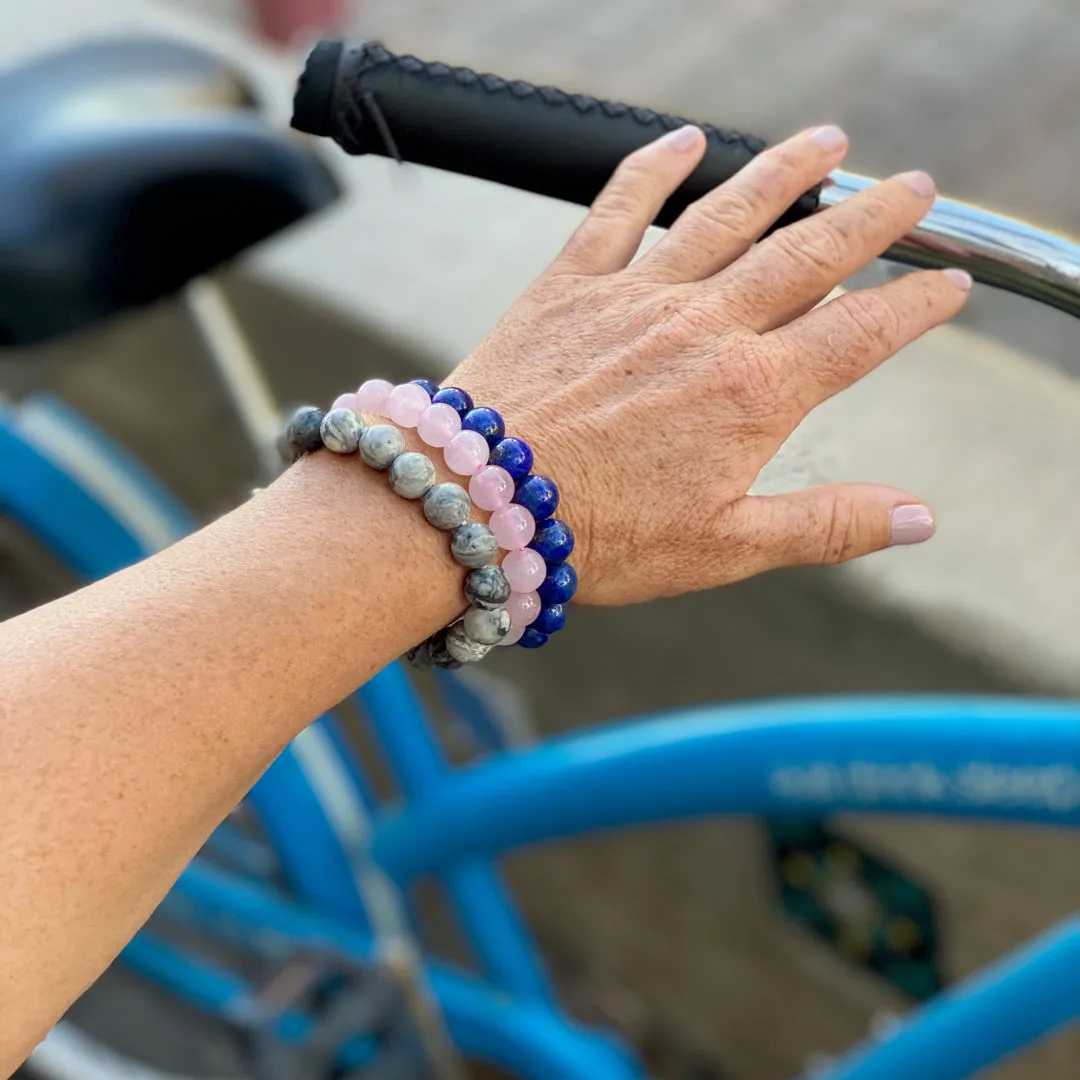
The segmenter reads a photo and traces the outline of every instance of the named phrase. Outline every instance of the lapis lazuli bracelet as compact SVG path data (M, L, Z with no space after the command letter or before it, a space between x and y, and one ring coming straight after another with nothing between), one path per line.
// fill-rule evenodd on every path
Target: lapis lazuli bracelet
M422 499L425 516L433 526L451 532L451 554L470 571L464 584L469 607L464 617L410 651L407 657L417 665L451 667L481 659L495 645L541 646L566 623L565 606L576 590L576 573L567 561L575 543L569 525L553 516L559 504L558 488L550 478L532 473L533 453L524 440L506 436L504 421L494 409L475 407L467 391L452 387L441 389L424 379L396 386L384 380L367 380L357 392L340 396L326 413L307 406L296 411L282 439L283 455L290 461L322 446L340 454L358 453L369 466L388 471L392 489L405 498ZM415 429L426 445L442 450L447 468L468 480L468 491L454 483L436 484L436 468L427 455L408 451L400 428ZM469 521L472 504L491 513L488 525ZM394 423L366 426L363 415L385 416ZM500 548L506 551L500 566L494 563Z

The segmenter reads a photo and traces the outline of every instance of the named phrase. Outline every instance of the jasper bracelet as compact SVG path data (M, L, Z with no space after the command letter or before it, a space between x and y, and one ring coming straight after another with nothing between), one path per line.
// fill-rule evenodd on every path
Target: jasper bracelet
M565 605L576 591L576 575L567 560L575 543L569 525L553 516L559 504L558 488L550 478L532 473L533 453L525 441L505 435L504 421L494 409L475 407L467 391L452 387L441 389L423 379L395 387L384 380L368 380L355 392L338 397L326 413L309 405L296 410L280 441L283 457L289 462L322 447L339 454L357 454L371 467L388 473L391 489L404 498L422 501L425 517L435 527L451 533L451 555L467 570L465 593L469 606L464 616L411 650L406 657L417 666L455 667L481 659L496 645L541 646L566 623ZM414 429L429 447L441 449L447 468L468 479L468 491L457 483L436 483L436 467L426 454L408 451L401 428ZM473 504L491 514L487 525L469 520ZM364 415L393 421L367 425ZM500 566L495 563L500 548L506 551Z

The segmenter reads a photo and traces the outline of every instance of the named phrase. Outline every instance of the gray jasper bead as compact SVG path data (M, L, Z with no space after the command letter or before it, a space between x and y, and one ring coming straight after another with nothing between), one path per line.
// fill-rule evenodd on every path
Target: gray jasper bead
M425 516L430 524L441 530L450 531L467 522L471 511L470 497L464 488L455 483L446 482L433 485L425 496L423 509Z
M417 452L407 452L396 457L390 468L389 474L390 486L395 493L406 499L420 499L432 488L436 478L435 466L427 455Z
M493 646L480 643L470 639L467 635L460 621L449 628L446 637L445 646L446 650L453 659L463 664L476 662L484 658L490 651Z
M511 624L509 612L505 608L487 609L473 607L467 611L462 622L463 629L468 638L477 643L490 646L498 644L509 632Z
M323 411L313 406L307 405L296 408L279 441L279 450L284 461L291 464L301 457L322 447L320 428L324 415Z
M377 424L367 428L360 437L359 450L364 462L374 468L381 470L388 469L396 458L405 451L405 437L397 427L387 424Z
M461 662L457 660L447 651L446 644L448 629L445 628L407 652L406 659L415 667L421 670L427 670L434 666L450 670L456 669L461 666Z
M491 609L502 607L509 599L512 590L504 572L498 565L488 564L472 571L466 576L464 587L466 598L473 607Z
M346 408L338 408L327 412L322 421L320 431L323 445L332 452L340 454L351 454L356 452L365 426L362 420L353 410Z
M453 533L451 541L451 553L458 563L469 568L477 568L492 562L498 553L498 543L492 531L485 525L475 522L468 522L458 527Z

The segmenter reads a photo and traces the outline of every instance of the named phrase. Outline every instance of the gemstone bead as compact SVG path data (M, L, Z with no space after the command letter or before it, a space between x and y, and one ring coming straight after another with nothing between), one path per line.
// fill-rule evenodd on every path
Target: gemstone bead
M554 604L542 608L533 624L538 631L549 635L556 632L564 627L566 622L566 610L564 604Z
M489 448L482 435L472 430L463 430L452 439L444 449L444 459L448 468L456 474L471 477L476 471L487 463Z
M471 640L466 633L462 623L458 622L449 628L446 637L446 650L454 659L463 664L476 662L484 658L493 646Z
M493 409L482 407L469 410L463 418L463 429L476 432L483 436L490 447L494 447L503 438L505 431L504 421L499 413Z
M412 500L422 498L434 485L436 478L435 466L427 455L417 452L406 452L396 457L389 469L389 478L391 489L401 497Z
M509 474L501 467L488 465L477 471L469 482L469 492L474 504L483 510L494 511L509 505L514 493L514 483Z
M518 481L512 501L528 509L538 523L545 520L554 514L559 504L559 491L553 480L543 475L531 474Z
M465 391L456 387L449 387L438 390L432 398L433 403L441 403L450 405L462 417L473 408L473 402L471 396Z
M430 397L425 389L412 383L395 386L386 400L385 413L393 422L405 428L415 428L421 415L431 404Z
M511 437L502 439L495 444L491 452L490 459L493 464L503 467L516 481L526 476L529 472L533 463L533 454L529 446L521 439Z
M430 380L422 378L410 380L410 384L420 386L427 392L430 401L439 388L437 384Z
M505 608L494 609L470 608L465 614L462 623L465 634L473 641L488 646L496 645L504 638L511 627L511 616Z
M549 639L549 635L537 630L534 626L527 627L518 642L520 646L527 648L539 648L546 644Z
M522 507L511 504L492 513L488 524L501 547L509 551L526 547L533 538L537 526L531 514Z
M537 526L531 545L549 564L563 562L570 556L574 547L574 536L569 526L560 519L550 519Z
M461 666L461 662L457 660L448 652L446 644L449 632L448 628L444 628L407 652L406 657L409 662L419 669L428 669L434 666L449 669L455 669Z
M466 577L464 585L465 596L471 605L482 608L496 608L504 606L511 595L511 586L502 569L494 564L489 564L473 570Z
M440 483L432 486L425 496L423 506L425 517L432 526L445 531L451 531L468 521L471 510L471 503L467 492L460 485L453 483Z
M572 598L577 588L577 574L569 563L559 563L549 568L545 577L537 589L541 600L545 606L551 606L557 604L564 604Z
M334 408L325 414L320 427L320 432L323 445L334 453L343 454L351 454L357 451L360 438L364 430L364 425L359 415L350 408Z
M284 461L293 463L303 455L322 448L321 425L324 415L323 411L313 406L301 406L295 410L287 425L278 446Z
M374 468L381 470L388 469L396 458L405 451L405 437L397 427L387 424L376 424L366 429L360 439L360 454L365 463Z
M337 397L333 402L329 411L332 411L341 408L350 409L355 412L359 412L358 403L358 397L356 393L345 393Z
M444 448L461 430L461 418L451 406L441 403L433 403L427 407L421 415L417 424L417 430L420 437L427 445L438 448Z
M502 560L502 568L514 592L526 593L537 589L544 580L547 572L547 565L538 553L529 548L511 551Z
M510 646L518 643L524 634L525 628L512 626L505 637L499 643L500 646Z
M394 388L393 384L383 379L370 379L361 384L356 393L357 405L358 412L381 416L386 416L385 410L387 399Z
M468 522L458 527L453 533L451 541L451 553L458 563L469 568L477 568L492 562L498 553L498 544L490 529L485 525L475 522Z
M533 623L541 612L541 604L538 594L534 592L513 592L506 604L506 609L509 613L511 626L523 628Z

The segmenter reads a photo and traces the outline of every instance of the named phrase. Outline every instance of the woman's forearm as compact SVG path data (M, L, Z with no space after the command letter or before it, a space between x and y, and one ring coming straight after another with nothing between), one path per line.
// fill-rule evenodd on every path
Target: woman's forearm
M26 1032L42 1035L54 1018L101 970L147 917L201 843L301 727L410 646L450 619L461 604L461 587L444 540L411 505L392 494L381 476L324 453L303 461L249 503L156 557L0 626L0 1012L0 1074L5 1076L31 1048Z

